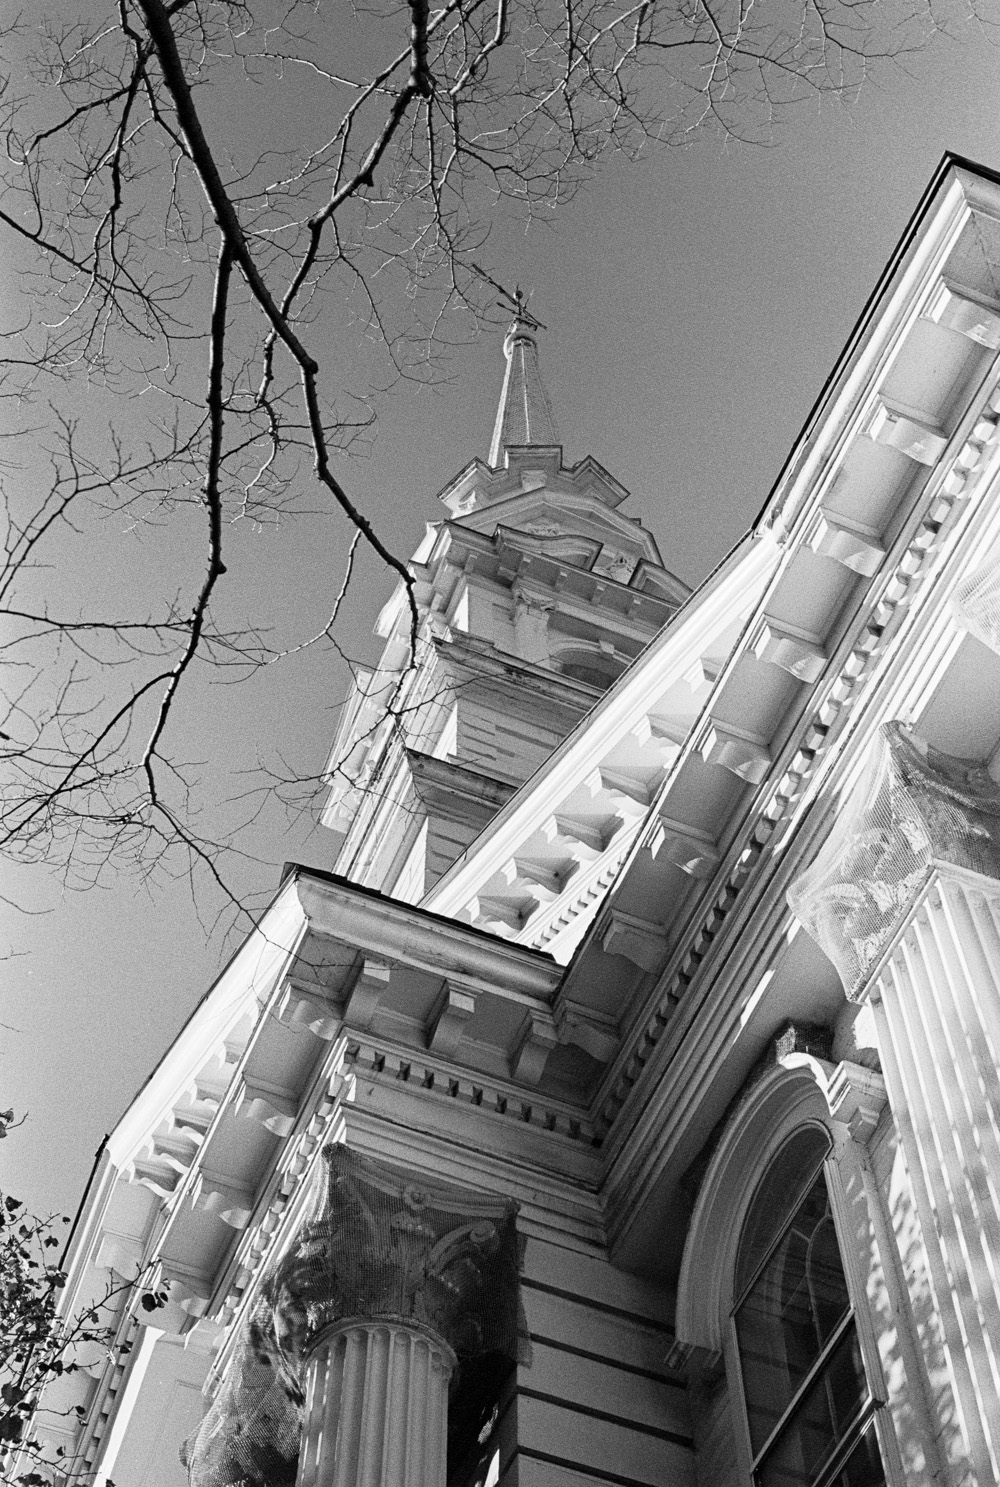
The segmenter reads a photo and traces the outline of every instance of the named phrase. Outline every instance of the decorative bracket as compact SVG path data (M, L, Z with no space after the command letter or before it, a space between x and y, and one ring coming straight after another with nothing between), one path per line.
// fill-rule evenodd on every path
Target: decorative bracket
M610 914L610 921L602 936L602 947L606 953L625 957L646 971L657 971L662 964L667 951L667 938L665 930L660 926L612 907Z
M712 719L701 742L700 752L706 763L717 764L750 783L759 784L765 777L772 761L765 741L758 736L747 733L733 726L720 723Z
M287 1136L293 1128L298 1111L298 1101L290 1091L261 1080L250 1074L244 1074L240 1079L236 1092L233 1109L258 1120L271 1132L281 1137Z
M701 686L710 685L715 682L721 670L721 664L717 661L703 656L696 659L682 675L682 679L692 691L698 690Z
M391 967L388 962L369 956L364 956L360 973L347 1000L344 1010L344 1022L359 1030L370 1029L379 1004L389 988Z
M549 1054L559 1041L555 1025L551 1015L530 1011L511 1058L512 1077L519 1082L534 1086L540 1083Z
M163 1260L160 1266L163 1278L170 1283L170 1302L176 1304L191 1317L200 1318L208 1311L212 1292L212 1281L201 1271L172 1260ZM155 1311L152 1315L153 1325L157 1325Z
M464 1034L466 1025L474 1016L476 1008L476 997L474 993L461 989L446 980L441 996L431 1017L428 1034L428 1047L433 1053L446 1058L453 1056Z
M917 462L929 466L936 464L946 447L947 439L938 426L923 414L896 406L879 399L865 431L873 441L896 450Z
M159 1160L149 1156L139 1156L132 1162L130 1175L128 1179L146 1187L163 1199L169 1198L179 1184L182 1173L176 1166L164 1160Z
M885 549L880 536L874 529L839 515L820 511L808 542L810 549L818 555L828 557L859 574L870 577L877 571L885 557Z
M540 829L547 843L568 842L568 850L577 858L588 862L594 860L606 850L624 823L623 819L617 816L596 825L592 819L576 819L571 816L557 815L549 818Z
M617 1020L581 1004L567 999L562 1001L556 1009L555 1020L560 1041L577 1045L599 1062L608 1064L618 1052L620 1043Z
M715 843L708 834L696 828L666 817L659 817L647 844L651 856L654 860L661 857L694 878L703 879L710 877L719 863L720 857Z
M632 820L637 819L650 804L651 792L648 783L637 775L626 770L616 770L599 765L582 782L593 800L604 792L615 798L616 808Z
M102 1235L96 1252L94 1262L97 1268L108 1269L125 1281L131 1284L143 1269L143 1247L141 1241L134 1237L105 1231Z
M924 312L924 318L955 331L992 350L1000 350L1000 315L997 308L989 308L972 297L970 292L953 288L942 280L935 289Z
M631 730L631 737L643 748L648 748L655 752L663 766L669 766L676 757L688 731L687 726L684 722L667 719L654 715L644 715Z
M290 979L285 985L275 1011L276 1018L284 1025L293 1029L304 1028L323 1040L329 1041L336 1037L341 1025L341 1020L320 986Z
M802 681L812 683L818 679L827 661L826 653L818 642L802 633L785 627L765 618L753 646L754 655L761 661L776 665Z
M516 933L520 931L531 916L539 907L539 900L532 895L523 898L517 902L495 896L477 895L469 901L473 924L504 925Z
M231 1228L238 1230L244 1229L252 1216L253 1206L253 1195L246 1186L218 1173L202 1168L195 1174L191 1189L192 1207L213 1213Z

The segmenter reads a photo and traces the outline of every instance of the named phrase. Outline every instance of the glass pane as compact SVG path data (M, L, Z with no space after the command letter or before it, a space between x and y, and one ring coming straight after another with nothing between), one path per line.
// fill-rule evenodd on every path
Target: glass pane
M760 1452L850 1307L824 1176L820 1173L802 1202L775 1249L736 1312L735 1319L753 1452Z
M829 1487L885 1487L885 1478L873 1421L863 1435L844 1466L830 1479Z
M828 1134L816 1127L808 1126L798 1131L782 1148L769 1169L750 1207L741 1236L735 1284L735 1297L740 1298L766 1254L797 1205L806 1187L813 1179L830 1146Z
M855 1327L851 1323L762 1462L755 1478L760 1487L810 1487L849 1425L859 1414L868 1394ZM864 1487L867 1482L881 1483L881 1475L873 1478L864 1476L865 1456L856 1461L852 1455L849 1465L858 1469L856 1479L839 1473L834 1479L838 1486Z

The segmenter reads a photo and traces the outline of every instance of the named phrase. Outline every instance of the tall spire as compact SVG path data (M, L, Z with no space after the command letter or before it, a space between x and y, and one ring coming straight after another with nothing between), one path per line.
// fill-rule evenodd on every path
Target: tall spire
M507 365L490 449L489 462L494 469L501 466L507 446L556 445L558 440L550 404L541 379L535 333L539 324L519 308L504 342L504 349Z

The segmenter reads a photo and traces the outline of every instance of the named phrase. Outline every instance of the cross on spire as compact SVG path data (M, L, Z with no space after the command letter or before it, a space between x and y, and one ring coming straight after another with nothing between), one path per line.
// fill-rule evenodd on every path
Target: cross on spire
M513 295L503 290L502 307L511 309L515 317L504 340L506 370L489 455L490 466L497 468L503 464L508 446L557 445L558 439L550 404L540 375L536 332L544 327L528 310L528 298L518 286Z

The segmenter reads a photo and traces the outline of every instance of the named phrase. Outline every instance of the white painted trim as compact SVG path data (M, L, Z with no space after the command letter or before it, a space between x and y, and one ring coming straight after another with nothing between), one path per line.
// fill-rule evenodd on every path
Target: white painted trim
M751 606L780 560L781 551L770 532L763 531L747 539L743 551L708 591L698 595L659 635L560 746L426 896L422 906L440 914L455 915L545 821L578 784L649 713L652 695L659 695L676 683L716 636Z
M690 1222L678 1283L676 1333L678 1341L720 1352L725 1345L725 1329L733 1304L733 1280L742 1227L749 1205L767 1168L791 1133L809 1122L830 1131L829 1115L825 1099L808 1066L789 1070L776 1064L758 1079L730 1117L703 1180Z
M213 1050L245 1013L270 994L306 929L306 919L293 878L285 886L196 1009L169 1050L108 1138L107 1150L112 1162L120 1169L128 1163L174 1104Z
M93 1487L105 1487L114 1469L115 1463L129 1426L133 1410L137 1403L156 1344L165 1334L153 1326L138 1328L139 1336L124 1387L115 1401L112 1420L106 1438L101 1443L101 1462L93 1480Z
M848 1182L860 1186L867 1208L871 1200L861 1178L860 1152L864 1149L842 1129L835 1136L835 1144L824 1164L824 1168L839 1251L855 1313L855 1324L869 1388L877 1404L875 1428L889 1487L907 1487L907 1477L902 1461L891 1409L882 1408L890 1403L890 1391L887 1385L871 1308L866 1304L870 1279L865 1273L856 1238L851 1231L850 1201L847 1190ZM922 1401L917 1379L909 1380L906 1402L918 1416ZM898 1330L907 1329L909 1317L898 1318ZM894 1257L879 1254L883 1269ZM922 1420L926 1444L930 1421Z
M876 1429L889 1487L905 1487L906 1478L893 1421L900 1406L919 1420L929 1461L936 1461L933 1422L928 1419L917 1378L908 1378L902 1398L886 1379L868 1297L868 1280L851 1226L846 1183L858 1185L870 1210L874 1197L861 1176L866 1152L848 1133L851 1123L843 1111L839 1120L830 1109L830 1093L839 1087L835 1076L850 1065L836 1066L807 1055L795 1054L763 1073L731 1115L705 1175L690 1224L679 1280L676 1331L678 1341L721 1351L725 1359L735 1446L744 1472L749 1478L751 1457L733 1312L735 1267L746 1214L763 1176L787 1138L807 1124L821 1126L830 1133L832 1146L823 1164L839 1246L869 1387L876 1402L891 1408L877 1411ZM891 1254L881 1254L885 1225L877 1214L871 1218L881 1266L893 1266L898 1258L894 1244ZM908 1318L899 1316L896 1330L908 1327ZM860 1135L868 1128L855 1122Z
M234 1026L277 986L307 927L293 879L288 881L203 999L107 1139L67 1257L67 1283L60 1300L60 1315L71 1314L91 1272L107 1212L125 1170Z
M915 321L920 317L942 268L972 213L967 198L967 182L977 183L964 172L956 172L922 230L887 302L870 312L867 342L859 347L839 386L831 391L830 401L818 419L811 445L809 432L792 454L786 494L777 501L780 522L786 530L811 508L814 489L828 488L845 449L853 442L873 406L876 388L885 380ZM1000 205L993 201L992 210L1000 216ZM997 188L991 182L988 187L995 195Z
M562 975L562 968L535 950L506 942L460 922L450 923L430 918L423 908L388 899L345 882L314 875L304 868L295 878L298 899L312 929L386 957L445 974L460 973L470 986L530 1003L551 1001Z

